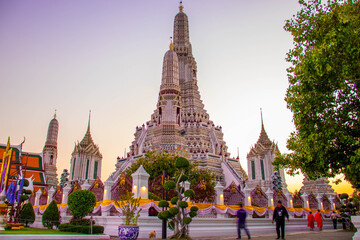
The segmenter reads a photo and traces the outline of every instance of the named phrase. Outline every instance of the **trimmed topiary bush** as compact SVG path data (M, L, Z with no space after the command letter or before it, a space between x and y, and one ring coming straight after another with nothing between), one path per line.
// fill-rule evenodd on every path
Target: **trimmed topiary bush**
M161 200L158 204L159 207L169 207L169 203L165 200Z
M189 189L185 191L184 194L185 197L193 198L195 195L195 191L191 189Z
M173 181L167 181L166 183L165 181L164 188L167 190L171 190L176 188L176 183Z
M171 200L171 204L176 205L178 200L178 197L173 197Z
M192 218L190 217L185 217L184 219L184 223L187 224L189 224L192 220Z
M186 201L195 196L194 190L188 190L184 192L184 188L185 184L183 180L188 179L189 167L189 163L187 159L180 157L176 159L176 166L178 169L178 174L173 181L168 181L168 187L164 183L164 188L169 189L171 184L171 189L175 189L176 197L171 198L171 202L174 206L167 210L162 211L158 214L158 218L162 220L165 219L169 219L169 228L174 231L174 234L169 238L174 239L188 239L189 237L188 225L197 214L198 208L196 207L192 207L190 212L184 211L184 209L188 207L188 203ZM165 206L165 201L160 201L158 205L160 207Z
M57 206L55 201L53 200L46 209L42 216L42 222L43 226L49 228L47 229L51 229L54 227L52 226L58 227L60 218L60 214Z
M195 212L191 211L189 214L190 217L192 218L196 216L197 216L197 212Z
M182 157L178 157L175 162L175 164L176 168L182 169L180 168L185 168L189 167L190 163L189 162L186 158Z
M179 207L182 208L187 208L188 207L188 203L185 201L180 201L178 204Z
M20 213L20 219L19 219L21 223L25 223L25 225L27 228L29 223L30 224L34 223L35 219L35 215L32 204L30 202L24 205L23 206Z
M93 211L93 209L96 204L96 199L95 194L88 190L76 190L70 194L68 200L68 204L71 215L79 219L83 218L84 217L89 213Z
M169 210L169 212L172 214L170 215L175 215L179 213L179 209L176 207L171 207Z
M190 212L191 211L197 212L198 211L198 207L197 206L193 206L190 208Z

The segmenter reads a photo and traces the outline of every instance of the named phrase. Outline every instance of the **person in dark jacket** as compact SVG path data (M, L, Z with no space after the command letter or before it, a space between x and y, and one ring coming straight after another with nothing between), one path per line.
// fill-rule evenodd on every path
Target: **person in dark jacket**
M285 239L285 216L289 222L289 216L287 211L285 207L283 206L281 201L278 201L277 207L274 210L273 218L272 223L276 222L276 226L277 238L275 239L280 239L280 227L281 229L281 238L284 239Z
M248 239L251 239L250 234L246 226L246 220L247 214L243 207L242 203L239 204L240 208L236 213L237 221L237 230L238 238L236 239L241 239L241 229L244 229L248 237Z

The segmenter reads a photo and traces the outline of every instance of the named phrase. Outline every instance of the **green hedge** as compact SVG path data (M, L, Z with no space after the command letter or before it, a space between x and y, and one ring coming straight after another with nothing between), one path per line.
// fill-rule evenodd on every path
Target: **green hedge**
M90 225L76 225L68 223L63 223L65 224L60 224L58 229L61 231L66 232L75 232L79 233L90 234ZM102 234L104 231L104 227L99 225L93 225L92 228L93 229L92 232L94 234Z

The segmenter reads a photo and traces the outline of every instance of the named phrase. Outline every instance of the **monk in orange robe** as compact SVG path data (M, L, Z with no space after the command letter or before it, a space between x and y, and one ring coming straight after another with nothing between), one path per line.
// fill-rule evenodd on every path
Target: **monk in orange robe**
M308 222L308 228L309 226L311 231L312 231L314 230L314 226L315 218L313 214L311 213L313 212L309 212L309 214L307 218Z
M317 223L317 227L319 228L319 231L322 231L323 224L323 220L322 216L320 212L320 211L319 209L315 215L315 219Z

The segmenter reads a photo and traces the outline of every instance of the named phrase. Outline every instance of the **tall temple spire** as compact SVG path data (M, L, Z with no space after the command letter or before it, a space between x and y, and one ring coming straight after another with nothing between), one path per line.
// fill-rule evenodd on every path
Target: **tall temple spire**
M186 49L181 49L184 53L189 54L189 51L191 55L191 45L189 39L189 27L188 18L186 14L182 11L183 8L181 4L179 8L180 12L175 16L174 25L174 30L173 34L174 40L174 44L175 50L177 47L179 51L181 46Z
M55 112L53 119L50 121L48 129L47 136L45 144L45 146L51 146L56 148L57 146L57 142L58 132L59 124L56 118L56 109Z
M56 109L52 120L50 121L48 129L47 136L44 148L43 149L43 157L45 165L45 171L46 181L49 186L55 186L58 184L57 175L56 171L57 171L56 165L57 161L57 143L59 124L57 119L56 118Z

